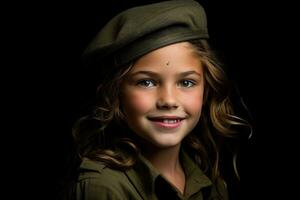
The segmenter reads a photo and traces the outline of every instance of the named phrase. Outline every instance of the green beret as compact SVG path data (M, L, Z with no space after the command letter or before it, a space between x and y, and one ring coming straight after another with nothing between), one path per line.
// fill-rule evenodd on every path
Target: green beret
M96 36L83 53L83 62L87 65L95 65L95 63L101 63L103 60L108 58L113 60L114 65L118 66L126 64L143 55L161 47L175 43L189 40L202 38L207 39L208 35L206 15L204 9L198 2L191 0L172 0L131 8L120 13L109 21Z

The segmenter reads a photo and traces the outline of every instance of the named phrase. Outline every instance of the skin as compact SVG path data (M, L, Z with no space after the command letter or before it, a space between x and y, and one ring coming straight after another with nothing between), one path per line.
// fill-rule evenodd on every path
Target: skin
M122 88L121 103L123 111L126 117L126 121L129 126L141 139L143 154L163 175L183 193L184 193L185 178L183 170L179 160L179 153L182 140L189 134L199 121L203 102L204 86L203 68L200 58L196 55L192 45L186 42L181 42L157 49L139 58L134 64L130 72L126 75L125 79L122 83ZM181 119L176 121L176 127L174 123L163 121L161 117L169 118L171 116ZM159 116L159 118L152 119Z

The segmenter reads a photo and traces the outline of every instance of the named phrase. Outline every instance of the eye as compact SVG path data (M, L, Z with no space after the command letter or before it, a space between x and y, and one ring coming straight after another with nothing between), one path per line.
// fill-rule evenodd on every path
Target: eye
M143 87L147 88L155 86L155 81L150 79L144 79L146 80L141 80L137 82L137 85Z
M180 81L179 85L180 87L184 87L188 88L192 87L197 83L195 81L189 80L184 80Z

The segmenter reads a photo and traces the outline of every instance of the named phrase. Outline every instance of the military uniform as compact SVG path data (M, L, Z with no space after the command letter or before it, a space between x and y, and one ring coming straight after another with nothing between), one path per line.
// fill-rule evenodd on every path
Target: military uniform
M156 170L148 160L141 155L140 155L136 164L130 169L125 171L121 171L108 168L101 162L93 161L87 158L84 158L80 167L80 173L74 192L75 199L80 200L128 200L157 200L161 199L182 200L218 200L215 187L210 180L200 169L190 157L183 151L180 155L180 157L186 177L185 190L183 195ZM227 200L227 195L224 187L222 192Z
M105 75L113 73L123 66L156 49L176 43L181 42L198 39L209 39L205 12L203 8L198 2L191 0L172 0L133 8L123 11L108 22L96 36L83 53L83 63L91 69L97 68L101 73L96 73L98 78ZM74 192L75 199L86 200L104 200L108 199L113 200L120 199L143 200L174 199L195 200L217 200L217 195L216 188L209 179L186 153L181 152L181 160L184 170L186 178L184 195L182 194L170 183L141 155L135 165L130 169L126 171L121 171L108 168L103 163L84 158L80 167L81 171ZM224 189L222 193L226 197L226 190Z
M197 39L208 39L209 37L207 26L206 14L203 8L198 2L191 0L171 0L132 8L124 11L112 18L99 32L85 50L82 57L85 65L94 67L110 69L112 66L108 67L107 65L101 66L101 63L106 59L112 60L116 68L132 61L156 49L172 44L185 41Z

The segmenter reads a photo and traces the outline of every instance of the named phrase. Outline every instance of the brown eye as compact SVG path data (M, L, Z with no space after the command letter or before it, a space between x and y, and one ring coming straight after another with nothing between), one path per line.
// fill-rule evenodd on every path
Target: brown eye
M192 87L196 84L195 81L189 80L182 80L179 84L180 87L184 87L188 88Z
M141 80L137 82L137 86L138 85L142 87L146 87L146 88L155 86L155 81L154 80L150 80L146 79L147 80Z

